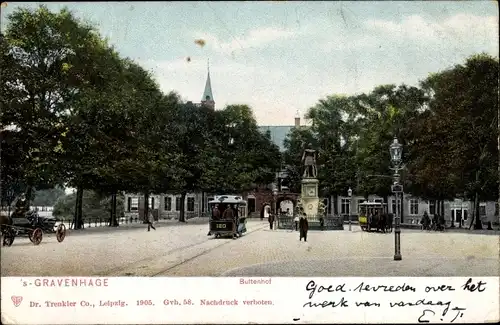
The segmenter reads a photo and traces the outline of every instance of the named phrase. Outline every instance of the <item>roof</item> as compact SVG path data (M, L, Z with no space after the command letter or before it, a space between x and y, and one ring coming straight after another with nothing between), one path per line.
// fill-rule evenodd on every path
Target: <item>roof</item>
M208 100L214 100L212 92L211 81L210 76L210 72L208 71L206 83L204 92L203 93L202 102Z
M294 126L259 126L259 130L263 133L267 132L265 131L270 131L271 135L271 139L279 148L281 152L285 151L284 142L285 139L287 135L291 130Z

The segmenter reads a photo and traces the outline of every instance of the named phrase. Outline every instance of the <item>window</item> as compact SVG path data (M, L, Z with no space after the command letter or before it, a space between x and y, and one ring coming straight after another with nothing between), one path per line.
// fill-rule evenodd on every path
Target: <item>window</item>
M361 210L361 205L364 201L365 203L365 199L359 199L357 200L357 204L358 214L359 214Z
M375 199L374 202L381 203L383 203L383 199Z
M480 204L479 211L479 215L482 216L486 216L486 204Z
M154 197L149 197L149 207L150 209L154 209L155 207L155 201Z
M396 214L396 200L394 197L392 200L392 213L395 214ZM398 207L397 212L398 212L400 216L401 214L401 199L398 199Z
M131 199L130 210L131 211L136 211L138 210L138 206L139 200L137 197L132 197L134 198L129 198Z
M167 211L171 211L172 209L172 198L170 197L165 197L164 200L164 210Z
M255 198L248 198L248 213L252 213L256 211L256 202Z
M176 197L176 211L181 211L181 199L180 197Z
M193 212L195 209L195 198L193 197L188 197L187 200L187 211L189 212Z
M436 201L434 200L430 200L429 203L429 214L433 215L436 214Z
M410 199L409 204L409 211L410 215L418 215L419 211L419 204L418 199Z
M349 215L350 213L350 200L348 199L343 198L342 200L341 198L341 214L344 215Z

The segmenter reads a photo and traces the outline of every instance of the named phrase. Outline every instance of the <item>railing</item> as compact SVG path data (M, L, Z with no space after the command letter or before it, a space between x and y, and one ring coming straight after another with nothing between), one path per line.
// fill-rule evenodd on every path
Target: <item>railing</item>
M327 216L323 218L323 229L327 230L336 229L343 229L342 218L337 216ZM295 228L294 217L286 215L278 215L278 229L290 229ZM315 228L321 228L321 219L322 217L318 215L318 216L307 217L309 227L310 229Z
M110 217L87 217L83 216L83 228L106 227L110 225ZM118 224L122 225L144 223L144 220L137 215L133 216L123 217L117 217ZM56 227L60 224L64 224L69 230L74 228L74 217L67 217L65 218L56 218ZM169 212L171 213L164 214L157 218L154 218L155 221L168 220L177 220L180 214L173 212ZM185 219L187 220L195 218L200 216L195 212L185 212Z

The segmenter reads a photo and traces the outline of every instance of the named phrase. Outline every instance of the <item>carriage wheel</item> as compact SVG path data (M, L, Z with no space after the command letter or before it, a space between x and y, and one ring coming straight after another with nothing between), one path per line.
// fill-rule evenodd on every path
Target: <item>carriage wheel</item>
M41 229L39 228L37 228L32 231L31 236L33 239L32 241L34 245L39 245L41 242L43 237L43 233Z
M5 229L3 233L2 234L3 236L2 245L10 247L13 243L15 238L15 233L13 229Z
M58 242L62 242L65 238L66 234L66 228L64 224L60 224L57 228L56 233L56 237Z

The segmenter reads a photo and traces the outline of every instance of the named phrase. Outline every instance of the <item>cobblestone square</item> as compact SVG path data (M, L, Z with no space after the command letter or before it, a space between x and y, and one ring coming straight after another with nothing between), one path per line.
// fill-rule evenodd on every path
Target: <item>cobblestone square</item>
M156 231L147 232L145 227L130 229L125 228L91 232L79 235L69 234L63 243L58 243L54 236L45 236L40 246L35 246L26 238L17 238L12 247L1 247L1 266L2 276L224 276L468 276L496 276L500 275L498 253L499 237L497 232L487 232L480 234L464 232L453 232L437 233L403 229L401 234L403 261L394 261L394 233L367 233L354 226L352 231L309 231L308 242L300 242L298 232L287 230L269 230L268 222L257 220L248 220L248 232L240 239L215 239L211 236L207 236L208 226L203 220L194 220L186 224L171 223L159 224Z

